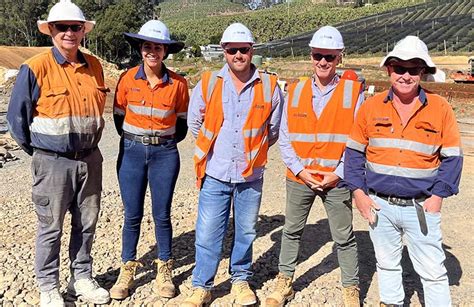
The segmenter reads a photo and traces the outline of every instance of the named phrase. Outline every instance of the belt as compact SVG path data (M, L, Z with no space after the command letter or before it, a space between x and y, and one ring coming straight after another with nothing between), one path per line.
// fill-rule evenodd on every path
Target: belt
M388 204L393 205L405 207L409 206L413 206L415 207L419 223L422 234L426 236L428 232L428 228L427 226L425 214L423 206L420 203L426 200L427 196L424 196L416 198L412 198L398 197L391 195L387 195L378 193L372 190L369 190L369 193L374 195L387 201Z
M142 143L144 145L156 145L164 143L172 139L174 139L174 135L160 136L139 135L132 134L127 132L123 131L123 138Z
M389 195L378 193L372 190L369 190L369 193L374 195L387 201L389 204L399 206L414 206L416 202L417 203L423 202L427 198L426 196L418 197L419 198L400 197L392 195Z
M35 148L34 151L45 155L60 157L63 157L74 160L79 160L84 158L88 156L97 149L97 147L93 147L95 148L85 149L80 151L70 152L59 152L51 151L43 149Z

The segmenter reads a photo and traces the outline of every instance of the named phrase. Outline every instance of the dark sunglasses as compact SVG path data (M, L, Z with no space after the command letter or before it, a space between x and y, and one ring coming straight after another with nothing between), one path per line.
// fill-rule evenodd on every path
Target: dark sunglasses
M407 67L396 65L391 65L392 68L395 73L399 75L403 75L407 72L412 76L416 76L420 74L424 69L424 67Z
M63 32L67 32L69 28L73 32L77 32L81 31L84 27L84 25L82 24L73 24L75 25L57 23L53 23L54 26L58 31Z
M323 58L328 62L330 62L334 61L337 57L337 55L332 55L330 54L324 55L320 53L312 53L312 56L313 60L319 61L323 59Z
M234 55L238 52L240 52L242 54L247 54L250 50L252 48L248 47L243 47L239 48L229 48L225 49L226 53L231 54L229 55Z

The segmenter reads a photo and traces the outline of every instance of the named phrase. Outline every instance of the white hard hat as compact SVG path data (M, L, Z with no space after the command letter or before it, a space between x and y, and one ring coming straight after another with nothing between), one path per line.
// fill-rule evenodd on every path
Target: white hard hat
M390 58L397 58L404 61L408 61L414 59L420 59L424 61L427 67L426 72L430 74L436 73L436 67L428 53L428 49L425 43L420 39L416 36L409 35L404 38L396 43L393 50L381 61L380 66L381 67L385 66Z
M340 32L334 27L330 26L324 26L314 33L313 37L309 44L309 46L313 48L330 49L344 49L344 45L342 36Z
M252 34L250 30L244 25L240 23L234 23L230 25L229 25L224 32L220 43L221 45L227 43L247 43L254 44L255 42Z
M185 43L176 41L170 39L170 33L166 25L162 22L158 20L150 20L142 26L137 34L133 33L124 33L126 39L134 48L138 48L139 44L144 41L149 41L155 43L168 45L167 53L176 53L182 50Z
M40 32L49 35L51 35L48 25L48 23L59 21L77 21L84 22L85 34L91 31L95 24L95 21L90 21L86 20L84 15L81 9L75 4L70 1L72 0L61 0L53 6L50 11L47 20L38 20L37 23Z

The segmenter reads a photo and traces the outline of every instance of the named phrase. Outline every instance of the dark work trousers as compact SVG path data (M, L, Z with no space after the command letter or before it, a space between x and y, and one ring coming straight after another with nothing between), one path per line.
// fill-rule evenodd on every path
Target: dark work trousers
M59 156L53 156L38 152L34 152L32 159L32 173L33 177L32 196L38 218L38 223L36 243L35 271L40 290L46 291L59 287L60 246L64 219L67 211L71 212L71 232L69 246L69 252L71 276L77 279L92 277L92 261L91 252L100 206L100 199L102 187L102 163L103 159L99 148L86 157L79 160L74 160Z
M359 284L358 271L358 262L357 245L353 231L352 221L351 192L344 188L333 188L326 191L315 191L303 184L287 179L287 197L285 219L285 224L283 229L279 265L279 271L288 276L292 277L295 271L301 238L310 210L317 195L322 199L328 218L331 235L336 245L337 255L339 264L341 271L341 280L344 287L355 285ZM316 236L319 234L311 234Z

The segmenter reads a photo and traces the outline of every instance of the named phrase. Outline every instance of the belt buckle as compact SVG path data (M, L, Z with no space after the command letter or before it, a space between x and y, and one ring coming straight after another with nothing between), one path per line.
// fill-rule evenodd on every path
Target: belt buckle
M141 143L146 146L151 144L151 138L149 136L145 136L145 135L141 137Z
M392 196L389 196L388 198L388 202L389 202L396 205L405 205L407 202L407 200L405 199Z

